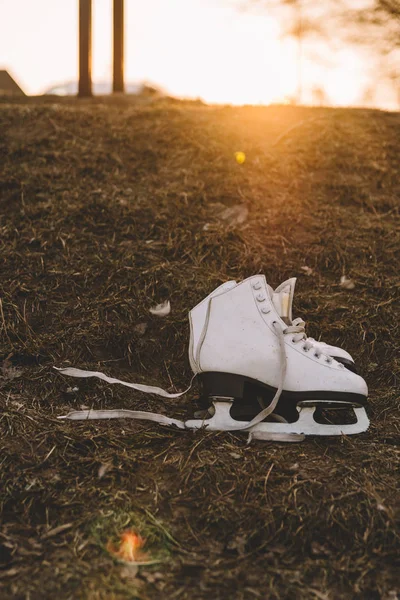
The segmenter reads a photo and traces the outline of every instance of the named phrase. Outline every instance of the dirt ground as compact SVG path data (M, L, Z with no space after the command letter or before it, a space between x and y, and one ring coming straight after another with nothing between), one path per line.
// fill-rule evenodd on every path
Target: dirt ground
M0 103L0 598L5 599L258 599L335 600L344 598L394 600L399 596L399 470L400 114L380 111L284 107L216 107L152 98L80 101L49 98ZM81 407L148 409L178 418L192 414L196 389L177 401L148 396L97 380L74 380L58 374L51 367L68 365L100 371L125 380L158 385L172 391L184 389L192 376L188 361L188 310L219 284L231 278L239 279L262 272L273 287L296 275L295 315L306 319L308 335L348 349L370 387L370 431L357 436L336 438L310 437L300 444L251 442L240 434L182 431L138 421L64 422L56 417ZM112 560L105 547L129 527L147 537L146 549L158 563L135 571ZM169 298L173 311L164 319L151 315L148 309ZM354 280L354 290L339 286L342 274ZM234 160L236 150L247 154L243 165Z

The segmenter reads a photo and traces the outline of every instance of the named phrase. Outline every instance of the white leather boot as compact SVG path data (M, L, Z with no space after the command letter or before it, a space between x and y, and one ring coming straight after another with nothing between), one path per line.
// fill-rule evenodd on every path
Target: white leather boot
M193 347L197 347L197 343L200 335L203 328L207 313L207 307L211 298L237 285L236 281L232 280L223 284L217 288L190 312L190 319L191 333L189 351L189 360L194 372ZM287 325L304 326L304 321L300 318L293 319L292 309L296 279L297 278L293 277L282 283L273 291L272 300L275 308L278 314ZM321 341L317 341L313 338L309 337L309 341L313 343L314 347L318 349L325 354L344 364L344 366L355 373L357 372L353 358L347 351L339 347L331 345Z

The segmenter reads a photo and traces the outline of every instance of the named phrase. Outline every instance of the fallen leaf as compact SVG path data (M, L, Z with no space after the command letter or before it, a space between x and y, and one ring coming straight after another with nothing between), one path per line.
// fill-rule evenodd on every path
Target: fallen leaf
M236 459L241 459L242 457L239 453L233 452L229 452L230 456L231 456Z
M297 471L299 468L299 463L295 463L291 465L288 469L290 471Z
M220 218L225 221L232 226L240 225L246 221L249 213L247 206L243 204L238 204L240 205L235 205L227 208L220 214Z
M305 274L305 275L309 276L313 274L313 269L307 266L302 266L301 269Z
M349 278L345 275L343 275L340 280L340 287L347 290L351 290L355 288L355 284L352 279Z
M23 371L17 368L12 366L11 362L7 359L5 359L2 365L1 371L2 375L3 378L10 381L17 378L21 377L23 373Z
M170 301L168 300L162 303L161 303L150 309L150 313L156 316L161 317L167 316L171 312L171 308Z
M112 470L112 464L108 463L104 463L106 464L101 464L98 470L98 478L101 479L111 468Z

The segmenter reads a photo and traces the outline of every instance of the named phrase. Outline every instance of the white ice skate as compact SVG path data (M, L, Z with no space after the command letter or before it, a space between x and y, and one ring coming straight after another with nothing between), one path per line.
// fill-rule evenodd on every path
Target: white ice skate
M367 396L367 387L364 380L320 349L324 346L305 337L303 321L298 320L296 324L288 325L281 319L277 309L291 322L291 304L294 288L292 280L285 300L288 281L274 291L267 284L263 275L250 278L239 284L227 282L190 312L191 336L189 355L192 368L203 386L203 398L210 398L215 408L206 414L206 418L187 422L188 427L207 425L208 429L228 429L249 428L253 436L258 438L275 434L295 434L334 435L360 433L368 428L369 422L364 408ZM335 409L352 407L357 417L356 424L317 424L312 415L317 407ZM238 420L251 413L259 413L245 425ZM290 422L261 422L268 416L281 421L282 417ZM260 405L267 408L259 410Z
M368 428L369 423L364 407L367 401L367 386L363 379L323 352L308 339L301 324L287 325L278 314L273 290L267 284L264 276L258 275L249 278L240 283L228 282L217 289L191 311L189 315L191 332L189 348L190 364L203 389L203 397L213 404L213 410L206 411L203 418L183 421L140 411L75 411L63 418L81 419L127 417L150 420L184 429L205 427L209 430L246 431L250 438L283 441L301 441L305 435L335 435L360 433ZM314 418L314 410L321 407L330 409L353 408L357 419L357 423L343 424L317 423ZM184 394L169 394L160 388L128 383L108 377L101 373L68 368L59 372L77 377L98 377L111 383L119 383L138 390L173 398Z

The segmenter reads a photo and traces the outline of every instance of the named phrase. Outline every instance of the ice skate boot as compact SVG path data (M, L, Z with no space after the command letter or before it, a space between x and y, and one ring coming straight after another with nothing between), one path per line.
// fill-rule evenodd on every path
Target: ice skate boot
M296 278L290 278L275 289L273 296L273 303L278 313L284 322L288 325L304 325L303 319L299 318L292 319L292 308ZM347 351L339 347L331 345L321 341L317 341L310 337L308 339L312 342L314 346L344 365L348 369L357 374L356 366L352 357Z
M273 290L267 284L263 275L256 275L201 303L202 313L195 307L190 314L191 336L193 340L189 349L189 356L192 367L203 387L203 395L212 402L214 409L208 412L204 418L187 421L185 427L206 427L210 430L247 430L257 439L278 439L280 435L334 435L360 433L368 428L369 422L364 408L367 400L367 387L365 381L328 355L305 336L303 324L289 325L282 320L276 309ZM358 422L349 424L322 424L315 421L313 416L316 406L334 409L353 407ZM208 305L204 320L204 304ZM252 418L243 420L248 412ZM266 417L276 422L265 422Z
M281 318L287 325L304 326L304 321L300 318L293 319L292 309L296 278L289 279L278 286L273 292L272 298L276 311ZM191 311L191 314L197 313L195 318L190 318L191 328L191 333L190 344L196 346L203 327L207 312L208 303L212 296L218 295L229 289L231 289L237 285L236 281L232 280L223 284L216 289ZM353 358L346 350L309 337L308 339L312 342L315 347L344 365L348 369L357 374L357 370ZM194 371L193 363L192 348L189 348L189 360Z

